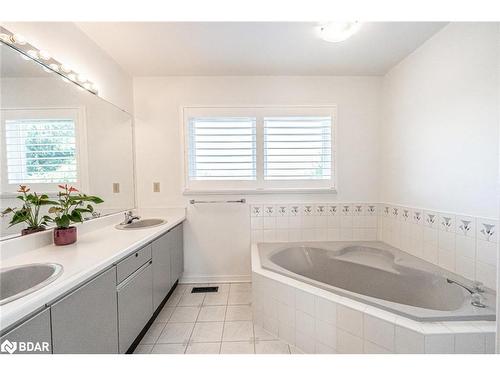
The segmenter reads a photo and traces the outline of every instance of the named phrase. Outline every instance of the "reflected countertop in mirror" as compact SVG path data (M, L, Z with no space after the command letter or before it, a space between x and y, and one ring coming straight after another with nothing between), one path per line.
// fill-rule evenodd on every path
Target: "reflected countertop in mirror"
M52 197L56 196L59 184L67 184L75 187L85 194L100 196L105 202L95 206L95 217L134 208L133 123L131 115L99 97L89 92L5 44L0 44L0 212L8 207L21 208L24 203L17 198L19 185L28 185L32 192L45 193ZM0 239L19 235L27 225L19 224L8 227L13 214L0 217L1 226ZM47 213L48 206L42 206L40 215ZM88 213L85 218L93 218Z

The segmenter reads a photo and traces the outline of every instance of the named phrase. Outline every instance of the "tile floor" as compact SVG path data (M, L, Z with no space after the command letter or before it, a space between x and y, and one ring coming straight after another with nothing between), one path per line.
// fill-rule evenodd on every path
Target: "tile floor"
M297 349L280 340L260 327L253 324L251 303L252 297L251 283L233 283L231 284L213 284L219 286L218 293L190 293L194 284L182 284L178 286L136 349L134 354L290 354L300 353Z

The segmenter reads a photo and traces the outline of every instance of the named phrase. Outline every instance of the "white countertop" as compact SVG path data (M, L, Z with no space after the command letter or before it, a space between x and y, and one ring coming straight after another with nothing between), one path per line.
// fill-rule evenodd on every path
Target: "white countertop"
M47 304L63 295L94 275L107 268L186 219L185 209L179 208L177 209L139 210L144 218L157 217L166 219L167 223L156 227L134 230L118 230L114 226L122 220L121 215L99 219L103 226L96 225L99 221L92 222L94 229L90 231L82 230L83 234L79 233L78 240L75 244L64 246L47 245L26 251L20 249L19 253L5 257L0 253L1 267L8 267L32 263L57 263L63 266L63 274L50 284L30 294L0 307L0 332L4 330L23 318L42 308Z

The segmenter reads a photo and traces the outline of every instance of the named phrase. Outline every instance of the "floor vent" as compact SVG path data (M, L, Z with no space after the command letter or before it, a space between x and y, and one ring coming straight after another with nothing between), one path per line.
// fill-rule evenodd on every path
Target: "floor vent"
M191 293L214 293L218 292L218 286L214 286L210 287L193 287Z

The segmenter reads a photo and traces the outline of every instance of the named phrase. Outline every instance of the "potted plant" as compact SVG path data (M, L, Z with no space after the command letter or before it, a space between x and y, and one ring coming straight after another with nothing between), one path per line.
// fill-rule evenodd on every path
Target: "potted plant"
M45 230L45 226L53 220L47 215L43 215L39 212L42 206L55 204L58 202L50 201L48 195L44 194L39 195L35 192L30 194L30 188L24 185L20 185L18 192L23 194L16 197L23 202L22 208L6 208L2 213L2 215L13 214L11 221L9 223L9 227L19 224L24 223L28 226L22 230L20 234L25 235L38 232Z
M58 246L71 244L77 241L77 228L70 225L73 223L78 223L83 222L83 213L92 213L94 210L93 206L87 203L90 202L96 204L103 203L102 199L96 196L89 196L81 193L74 187L66 185L58 185L61 190L58 194L58 201L49 209L49 213L54 214L53 220L57 227L54 230L54 244Z

